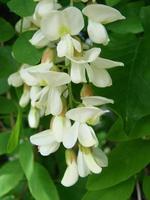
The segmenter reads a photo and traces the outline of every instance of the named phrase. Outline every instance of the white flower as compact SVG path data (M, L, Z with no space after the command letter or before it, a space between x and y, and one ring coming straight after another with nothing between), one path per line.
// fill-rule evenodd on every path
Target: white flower
M71 61L71 78L72 82L76 83L85 82L83 83L87 82L86 79L86 70L90 82L92 82L95 86L100 87L104 87L111 86L112 84L112 80L108 72L107 73L107 69L112 68L118 66L123 66L123 63L110 60L99 57L98 57L100 53L100 49L98 48L93 48L84 52L83 56L79 57L68 57Z
M65 84L69 83L70 79L69 75L63 72L48 71L51 67L52 66L48 63L44 63L39 66L33 67L29 67L31 68L21 70L21 76L25 83L30 86L37 86L42 87L40 91L35 95L35 105L38 109L43 110L44 108L45 112L45 115L53 114L54 115L59 115L61 112L63 108L61 97L62 93L63 93L65 88Z
M69 7L61 11L58 11L52 12L48 15L42 19L41 24L41 30L44 35L51 41L55 41L56 40L61 39L57 47L58 56L62 57L63 56L68 55L72 55L74 50L75 49L80 52L81 50L81 46L79 42L75 39L70 36L78 35L84 26L84 20L81 11L75 7Z
M78 181L78 176L79 178L78 172L76 160L76 156L75 153L71 150L66 150L66 158L67 168L62 179L61 184L67 187L69 187L73 185Z
M67 148L72 148L78 140L83 146L88 147L92 146L96 146L98 145L98 141L95 134L94 129L93 131L92 127L88 126L87 123L94 124L94 123L100 116L106 112L107 111L103 111L95 107L80 107L69 110L66 114L66 117L71 120L75 121L71 128L64 134L63 145Z
M47 17L45 16L49 15L49 13L62 7L60 6L62 5L58 4L55 0L43 0L41 1L37 4L34 12L33 17L35 23L40 26L40 25L42 18Z
M86 96L81 98L82 99L82 103L86 106L100 106L104 104L113 103L115 102L111 99L105 98L106 97L96 96Z
M88 26L87 28L88 34L90 38L93 42L102 44L107 45L109 41L109 38L106 30L103 24L105 24L113 22L117 20L121 20L126 18L117 10L111 7L104 5L96 4L92 4L87 6L82 10L83 14L87 16L89 20L88 21Z
M28 17L23 17L25 18L21 19L16 23L15 28L18 33L27 31L32 30L37 30L38 27L34 24L34 21L32 16L26 16Z
M91 148L87 148L80 146L77 158L78 172L80 176L80 177L84 177L91 173L91 172L96 174L101 173L102 169L102 167L106 167L108 164L108 160L106 156L102 150L97 147Z
M48 130L43 131L36 134L30 137L30 139L31 143L38 146L39 151L41 155L46 156L51 155L49 154L53 153L58 150L58 149L60 145L61 144L57 142L55 138L55 136L52 131L53 130L48 129Z

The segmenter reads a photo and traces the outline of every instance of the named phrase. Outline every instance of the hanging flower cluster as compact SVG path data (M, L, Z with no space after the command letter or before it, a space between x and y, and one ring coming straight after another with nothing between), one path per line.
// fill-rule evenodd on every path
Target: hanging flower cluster
M62 179L61 183L65 186L69 187L76 183L79 177L84 177L91 173L100 173L103 167L108 166L108 161L106 156L98 146L98 140L92 127L98 123L101 116L108 111L98 107L108 103L113 103L113 100L98 96L93 96L90 85L91 83L97 87L107 87L112 85L112 80L107 69L119 66L123 66L123 63L117 62L100 57L101 49L94 46L94 43L107 45L109 41L109 37L104 25L113 21L124 19L120 12L115 9L105 5L94 3L88 4L88 1L82 1L87 4L82 11L72 5L64 8L55 0L36 0L37 4L33 16L25 17L22 22L20 21L15 25L18 32L22 29L24 31L35 30L36 32L30 40L31 44L38 48L44 48L43 54L40 63L34 67L27 64L23 64L18 72L11 75L8 79L8 84L17 87L23 86L23 92L19 103L21 107L26 107L30 102L30 110L28 116L28 120L30 128L38 128L40 122L40 118L50 114L50 128L31 136L30 139L31 143L38 146L38 149L41 155L46 156L57 151L61 144L66 148L66 158L67 168ZM77 84L82 82L83 86L80 94L81 100L79 103L74 98L72 91L72 83ZM82 36L85 29L84 17L88 19L87 31L89 38L84 40Z

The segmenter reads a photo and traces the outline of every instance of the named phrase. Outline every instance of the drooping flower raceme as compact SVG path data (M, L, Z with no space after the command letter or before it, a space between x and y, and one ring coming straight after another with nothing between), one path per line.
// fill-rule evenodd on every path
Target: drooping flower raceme
M18 71L9 76L8 81L9 85L16 87L23 87L23 91L18 103L22 108L30 104L28 116L28 120L30 128L38 128L40 123L40 118L46 115L50 117L50 127L45 128L41 125L37 133L30 137L30 142L38 147L40 155L47 156L57 151L62 145L66 150L66 162L67 166L61 181L64 186L69 187L76 183L80 177L84 177L92 173L96 174L101 173L103 167L107 167L108 163L107 157L103 151L99 148L99 142L95 130L95 126L100 122L101 118L108 110L106 104L112 104L114 101L105 97L95 96L92 86L100 87L104 88L112 85L112 80L108 71L110 68L123 66L123 63L114 61L100 57L101 49L91 42L107 45L109 37L104 25L119 20L124 19L120 12L115 9L105 5L95 3L95 0L86 6L87 0L82 0L85 6L82 11L77 7L68 5L65 9L58 0L33 0L37 3L33 15L25 17L16 24L16 28L17 32L36 30L29 42L33 45L43 51L40 62L33 66L23 63ZM83 15L88 18L88 25L86 28ZM75 90L78 83L83 86L79 93L79 87Z

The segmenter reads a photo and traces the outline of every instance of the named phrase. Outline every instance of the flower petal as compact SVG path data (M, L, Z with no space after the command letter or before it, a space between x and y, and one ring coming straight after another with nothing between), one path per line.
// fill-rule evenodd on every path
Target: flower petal
M58 115L62 112L63 106L61 98L61 93L57 88L53 88L49 90L47 102L46 107L45 115L49 115L50 114L54 115Z
M71 74L70 74L72 82L77 84L82 82L86 83L87 81L86 82L85 68L85 64L80 64L73 62L71 62Z
M48 15L42 19L41 24L41 30L44 35L51 41L57 40L61 36L60 34L60 30L63 22L62 20L62 16L61 11L52 11L54 12L50 12L49 15Z
M69 30L71 35L75 35L79 34L79 32L83 29L84 25L84 21L82 13L78 8L74 7L70 7L66 8L63 12L63 13L67 24L65 25L68 26Z
M108 44L109 40L109 38L107 32L105 28L102 24L95 22L91 20L89 20L87 29L88 33L90 39L95 43L106 45Z
M52 119L51 128L53 131L55 135L56 141L58 142L62 142L63 138L64 135L67 129L71 127L71 123L70 120L67 119L67 118L60 116L56 116Z
M77 63L81 64L93 62L99 55L101 51L101 49L99 48L93 48L89 50L83 52L83 56L79 57L81 56L75 57L76 56L71 57L71 56L67 58L70 60L75 63Z
M89 66L86 67L88 76L90 81L91 82L97 87L107 87L112 85L112 80L108 72L104 69L102 69L94 67L91 64L91 67Z
M30 127L33 128L37 128L39 124L40 118L40 111L36 108L31 106L28 116L28 122Z
M99 116L105 113L107 111L104 111L98 108L94 107L78 107L70 110L66 113L66 117L74 121L81 122L79 123L84 123L93 118L95 118L95 116L96 116L100 115Z
M31 136L30 139L30 140L32 144L41 146L48 145L52 144L55 140L54 135L50 129L43 131Z
M89 126L86 124L80 124L79 128L78 139L82 146L86 147L90 147L96 145L97 147L98 141L95 134L94 130Z
M39 30L36 32L35 33L29 41L30 43L38 48L40 48L44 47L48 45L49 41L43 34L41 31L42 30Z
M76 122L72 125L72 127L67 129L64 133L63 142L64 147L69 149L73 147L75 144L77 140L79 128L79 124L80 123Z
M60 143L55 142L50 145L46 145L40 146L38 148L41 155L46 156L50 155L52 153L56 152L58 149L60 145Z
M90 153L92 152L87 152L89 153L85 153L83 154L86 164L90 171L97 174L101 172L102 170L102 169L96 162L92 154Z
M79 148L77 159L78 172L80 177L86 177L89 173L90 175L90 171L87 166L85 162L83 154L81 150Z
M95 67L103 69L107 69L119 66L123 66L125 65L121 62L117 62L112 60L106 59L99 57L93 62L92 61L92 66Z
M65 187L69 187L75 184L78 180L78 172L77 165L75 161L73 161L67 168L61 182L61 184L65 186Z
M104 152L99 148L97 146L96 148L92 148L92 152L95 159L98 165L102 167L107 167L108 165L108 159Z
M116 21L117 20L121 20L126 18L117 10L111 7L104 5L96 4L92 4L87 6L86 6L82 11L84 15L85 15L91 19L92 20L96 22L102 23L105 24Z
M106 97L96 96L84 96L86 97L82 97L82 101L85 106L99 106L104 104L113 103L115 102L111 99L105 98Z
M14 87L20 87L23 83L23 81L21 77L19 72L16 72L12 74L8 77L8 84L13 86Z

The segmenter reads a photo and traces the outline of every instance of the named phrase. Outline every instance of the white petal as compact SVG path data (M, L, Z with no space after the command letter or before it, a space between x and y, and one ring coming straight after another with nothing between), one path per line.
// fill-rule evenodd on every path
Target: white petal
M89 50L83 52L83 56L79 57L81 56L77 57L73 56L74 57L70 57L72 56L68 57L68 59L75 63L77 63L81 64L93 62L99 55L101 51L101 49L99 48L93 48Z
M58 142L62 142L62 140L66 130L71 127L71 123L70 120L67 119L67 118L60 116L55 116L52 120L51 127L55 135L56 141Z
M79 129L78 139L79 141L82 145L83 146L88 147L92 146L97 145L98 141L95 134L93 129L89 126L86 124L80 124Z
M102 24L89 20L87 29L89 37L94 43L102 44L107 45L109 41L109 38L107 32L105 28Z
M104 104L113 103L115 102L111 99L105 98L106 97L96 96L85 96L87 97L82 97L82 101L85 106L99 106Z
M32 37L29 41L30 43L38 48L40 48L44 47L48 45L49 41L43 34L41 31L42 30L38 30Z
M40 114L39 110L31 106L31 108L28 115L28 122L30 127L33 128L37 128L39 124L40 118Z
M59 57L68 56L66 55L72 56L74 52L74 49L71 37L69 35L65 35L60 41L57 46L57 51L58 57Z
M41 30L44 35L51 41L57 40L61 36L60 31L63 22L62 20L62 16L61 11L55 11L53 12L52 12L48 15L42 19L41 24Z
M112 80L109 74L105 69L101 69L94 67L93 68L91 64L91 68L90 66L87 66L87 72L90 82L91 82L97 87L107 87L112 85Z
M71 74L70 74L72 82L77 84L82 82L86 83L87 81L86 82L85 68L85 64L81 64L73 62L71 62Z
M90 171L97 174L101 172L102 170L102 169L96 162L92 154L90 153L92 152L87 152L89 153L85 153L83 154L86 164Z
M32 88L31 86L30 93L31 104L34 108L35 104L35 102L37 99L37 93L38 95L41 90L41 87L35 86L33 86Z
M95 159L98 165L102 167L107 167L108 165L108 159L104 152L99 148L98 147L96 148L92 148L92 152Z
M83 154L79 148L77 159L78 172L80 177L86 177L89 173L90 175L90 171L87 166L84 159Z
M73 46L74 47L76 51L81 52L81 43L77 40L71 37L72 42Z
M126 18L117 10L111 7L104 5L96 4L92 4L87 6L82 10L82 11L84 15L85 15L91 19L92 20L96 22L102 23L105 24L116 21L117 20L121 20Z
M16 72L12 74L8 77L8 84L13 86L14 87L20 87L23 83L23 81L21 77L19 72Z
M77 165L75 161L73 161L67 168L61 182L61 184L65 186L65 187L69 187L75 184L78 180L78 172Z
M41 155L46 156L50 155L52 153L56 152L58 149L60 145L60 143L55 142L50 145L46 145L40 146L38 148Z
M67 8L63 11L67 25L69 29L71 35L75 35L79 34L79 32L83 29L84 25L84 20L81 12L78 8L74 7L69 7Z
M24 85L23 93L19 101L19 105L22 107L24 107L29 103L30 99L30 88L26 85Z
M63 143L64 147L68 149L72 148L75 144L77 141L78 134L79 128L79 123L75 122L72 126L71 128L66 129L65 133L64 131Z
M63 106L61 98L61 93L57 88L53 88L50 90L49 91L47 102L45 114L46 115L52 114L53 115L58 115L62 112Z
M99 57L93 62L92 61L92 65L98 68L105 69L107 69L119 66L123 66L125 65L121 62L117 62L112 60L106 59Z
M31 136L30 139L30 140L32 144L42 146L49 145L53 143L54 143L55 140L53 132L49 129L44 131L43 131Z
M79 108L75 108L70 110L66 113L66 117L72 120L82 123L84 123L93 118L95 118L95 116L96 116L100 115L99 116L105 113L106 112L101 110L101 109L94 107L77 107Z

